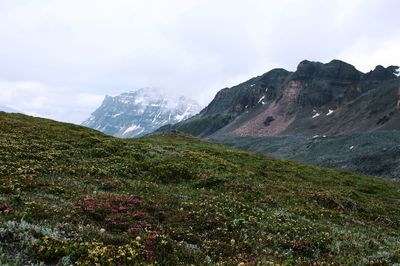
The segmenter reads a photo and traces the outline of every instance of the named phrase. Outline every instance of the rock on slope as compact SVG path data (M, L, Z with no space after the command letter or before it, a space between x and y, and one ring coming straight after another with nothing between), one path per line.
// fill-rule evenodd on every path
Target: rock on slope
M126 138L131 137L138 137L149 133L166 124L173 124L189 118L199 112L201 108L195 101L183 97L176 97L168 95L156 89L150 88L145 88L131 92L122 94L114 97L106 96L102 104L82 125L101 131L109 135Z

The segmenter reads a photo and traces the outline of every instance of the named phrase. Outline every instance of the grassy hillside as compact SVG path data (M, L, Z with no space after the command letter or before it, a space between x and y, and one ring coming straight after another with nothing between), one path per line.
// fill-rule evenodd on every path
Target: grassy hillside
M181 134L168 134L133 140L116 139L86 128L22 115L0 113L0 264L21 265L43 262L47 264L75 265L206 265L272 265L276 264L293 265L326 265L330 264L351 265L390 265L400 261L400 185L390 181L273 159L207 142Z

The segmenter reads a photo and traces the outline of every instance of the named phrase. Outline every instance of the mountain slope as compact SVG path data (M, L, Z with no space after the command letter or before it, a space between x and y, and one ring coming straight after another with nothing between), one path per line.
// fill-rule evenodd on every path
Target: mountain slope
M233 146L282 158L354 171L361 173L391 178L400 178L400 160L398 146L400 138L400 79L394 66L386 68L379 66L367 73L362 73L349 64L338 60L325 64L307 61L301 62L294 73L281 69L274 69L260 76L233 87L221 90L210 104L194 117L175 125L162 127L158 131L178 130L197 136ZM352 146L356 146L355 150L348 150Z
M281 69L275 69L265 74L233 87L221 90L210 104L197 115L192 118L172 126L162 127L160 131L175 129L202 137L227 136L231 137L250 136L299 135L306 136L351 134L367 130L400 129L400 79L394 74L397 67L387 67L377 66L374 70L365 74L346 63L338 60L334 60L326 64L316 62L302 61L295 72L291 72Z
M330 264L345 265L389 265L400 262L400 190L399 183L285 161L278 160L203 141L183 134L166 134L139 139L127 140L110 137L88 128L21 115L0 113L0 230L0 264L17 264L26 265L30 262L44 261L47 265L79 263L83 265L140 265L144 264L163 265L201 265L212 264L237 265L241 263L257 265L279 264L290 265Z
M189 118L199 112L201 108L195 101L182 97L175 97L164 93L156 89L150 88L146 88L123 94L113 97L107 95L102 104L82 125L99 130L109 135L126 138L131 137L138 137L150 133L156 129L166 124L173 124Z
M379 130L372 132L363 132L350 135L330 136L316 136L312 137L298 136L272 136L250 137L226 137L214 139L217 142L243 149L261 153L279 158L293 160L309 164L331 167L354 172L400 180L400 131L391 131Z

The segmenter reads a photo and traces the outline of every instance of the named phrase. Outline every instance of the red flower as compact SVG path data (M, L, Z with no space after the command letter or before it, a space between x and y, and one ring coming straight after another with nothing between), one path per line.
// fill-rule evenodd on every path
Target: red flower
M136 204L141 202L141 200L139 198L135 197L131 198L127 201L130 203Z
M93 219L95 219L100 222L104 222L111 226L110 230L128 230L128 232L135 230L138 230L147 226L145 222L137 221L150 216L147 212L140 210L140 204L141 200L137 197L127 197L122 195L106 194L101 195L96 195L92 197L87 197L81 200L78 200L75 204L80 207L83 211Z
M4 213L8 213L8 212L12 211L12 207L9 206L5 204L0 204L0 211Z

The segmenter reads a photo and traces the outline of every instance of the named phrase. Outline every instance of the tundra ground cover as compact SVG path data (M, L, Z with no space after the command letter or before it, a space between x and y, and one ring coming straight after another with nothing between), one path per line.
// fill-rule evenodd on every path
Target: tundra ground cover
M239 265L374 265L390 265L400 262L400 184L395 182L291 162L278 160L202 141L180 133L159 135L132 140L116 139L86 128L22 115L0 113L0 264L19 265L33 264L86 265Z

